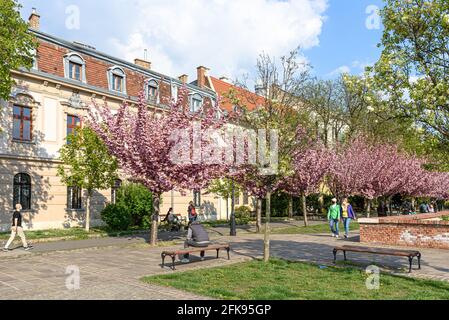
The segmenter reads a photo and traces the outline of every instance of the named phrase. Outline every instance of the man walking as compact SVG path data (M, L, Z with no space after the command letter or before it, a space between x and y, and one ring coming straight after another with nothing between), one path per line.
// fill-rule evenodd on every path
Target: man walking
M332 201L332 205L329 207L327 216L332 234L332 236L338 238L339 236L339 222L341 214L341 206L337 204L337 199L333 197Z
M16 204L15 209L13 216L12 222L11 235L4 248L3 251L10 251L9 247L14 240L17 234L21 239L22 243L25 250L29 250L33 247L30 245L28 245L23 231L22 224L22 218L21 211L22 207L21 204Z

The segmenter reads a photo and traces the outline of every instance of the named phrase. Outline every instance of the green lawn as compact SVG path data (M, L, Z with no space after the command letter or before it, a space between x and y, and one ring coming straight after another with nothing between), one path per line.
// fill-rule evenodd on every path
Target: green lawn
M288 299L299 300L303 299L312 300L346 299L357 300L386 300L405 299L409 300L422 299L449 299L449 283L430 280L423 280L380 274L380 290L368 290L365 284L367 275L362 270L354 268L338 267L327 267L322 269L317 265L274 259L266 264L261 261L252 261L219 268L212 268L172 274L147 277L143 278L144 282L175 288L214 298L244 300L284 300Z
M278 228L272 228L271 231L272 234L303 234L326 233L330 233L330 228L328 223L325 223L317 225L312 225L307 227L301 226L293 226ZM356 222L352 222L350 225L350 230L353 231L359 230L359 224ZM340 235L344 235L344 228L342 223L339 224Z
M66 238L72 240L78 240L87 239L93 236L103 237L110 236L120 236L129 235L134 233L139 230L132 229L125 231L118 231L112 230L106 227L101 227L97 228L91 228L90 232L86 232L84 228L53 229L45 230L25 231L27 239L34 240L38 239L61 238ZM10 232L5 233L0 233L0 240L4 240L9 238Z

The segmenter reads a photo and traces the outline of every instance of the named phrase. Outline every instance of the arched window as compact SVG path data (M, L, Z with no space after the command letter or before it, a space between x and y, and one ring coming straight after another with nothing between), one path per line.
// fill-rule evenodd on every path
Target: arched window
M75 53L70 53L64 56L64 67L65 77L69 79L86 83L85 61L84 60L79 54Z
M126 73L121 67L115 66L108 69L108 76L109 90L110 90L126 94Z
M194 94L191 96L190 107L190 111L193 113L195 113L201 110L203 103L203 99L201 95L199 94Z
M118 179L116 179L113 186L112 185L111 192L111 203L114 204L116 203L117 198L117 194L118 190L121 186L122 184L122 180Z
M154 103L159 103L159 86L156 80L150 80L147 82L146 91L146 95L148 100Z
M16 204L21 204L23 210L31 210L31 177L27 174L23 173L19 173L14 176L13 189L13 206L15 207Z

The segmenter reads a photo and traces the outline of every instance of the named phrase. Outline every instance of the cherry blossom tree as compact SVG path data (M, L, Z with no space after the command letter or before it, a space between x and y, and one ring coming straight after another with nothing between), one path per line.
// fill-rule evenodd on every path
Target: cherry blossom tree
M308 227L306 196L319 192L319 188L329 170L331 164L333 159L332 153L328 149L321 145L317 145L306 149L298 153L293 160L294 173L290 176L286 177L280 186L280 188L289 194L295 196L301 196L302 200L302 207L304 218L304 225Z
M163 111L149 110L143 91L140 95L136 108L132 108L125 102L115 114L107 105L101 106L95 103L88 116L87 123L98 135L104 142L111 154L117 158L120 166L133 180L141 183L153 193L153 211L150 242L153 246L157 240L157 228L160 209L160 198L163 193L173 190L185 191L204 188L213 179L219 178L226 171L227 167L223 160L222 150L217 143L217 133L224 128L229 119L225 117L217 117L218 106L205 105L202 111L194 114L189 111L186 88L181 89L176 103L173 99Z

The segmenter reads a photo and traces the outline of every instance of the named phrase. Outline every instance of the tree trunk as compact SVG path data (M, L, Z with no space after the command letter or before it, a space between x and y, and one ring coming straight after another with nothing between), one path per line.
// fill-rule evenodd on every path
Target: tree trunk
M88 233L90 230L90 206L92 194L92 191L88 191L86 202L86 210L85 225L85 229Z
M414 196L411 200L412 206L412 211L416 211L415 208L415 199Z
M226 220L229 221L229 198L226 198Z
M257 233L261 233L262 229L262 200L261 198L257 198L256 203L256 231Z
M289 197L288 210L288 216L291 220L293 217L293 196L290 195Z
M392 200L392 196L388 197L388 207L389 215L391 216L393 215Z
M306 226L307 228L308 224L307 211L306 196L303 194L301 195L302 199L302 208L304 219L304 226Z
M371 201L372 200L368 199L367 206L367 218L370 218L371 206Z
M150 245L154 246L157 242L158 232L158 225L160 210L160 195L158 194L153 194L153 209L152 222L150 236Z
M271 206L271 192L267 192L266 199L266 219L265 224L264 245L264 262L268 262L270 257L270 238L269 240L270 229L269 222L270 224Z

